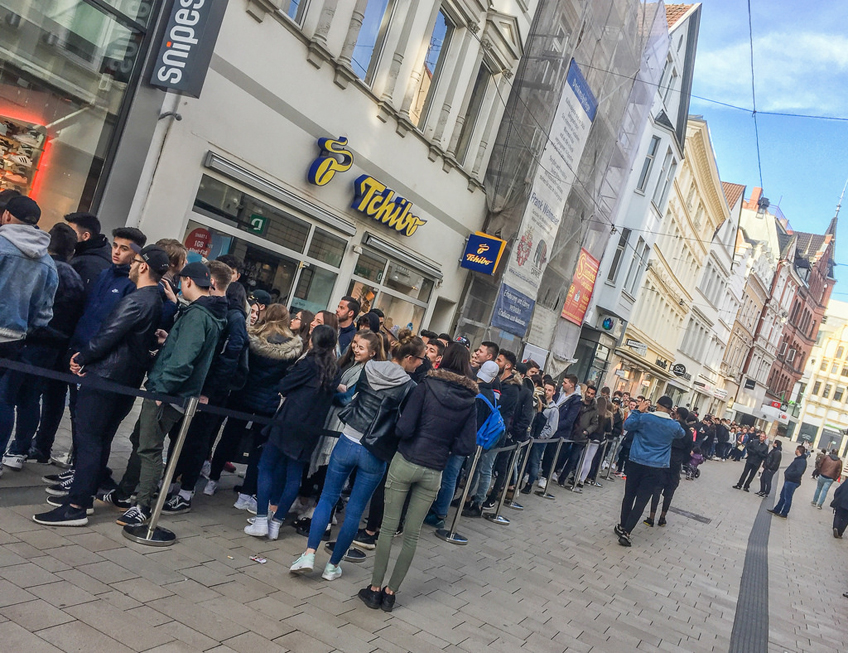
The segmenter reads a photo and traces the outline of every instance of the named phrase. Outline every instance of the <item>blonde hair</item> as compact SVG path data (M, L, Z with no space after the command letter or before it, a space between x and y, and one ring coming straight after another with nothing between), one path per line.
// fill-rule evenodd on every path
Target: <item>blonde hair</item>
M251 328L251 334L266 339L274 335L280 335L287 338L292 338L293 335L290 329L290 315L288 310L284 304L270 304L265 311L265 321L261 324Z

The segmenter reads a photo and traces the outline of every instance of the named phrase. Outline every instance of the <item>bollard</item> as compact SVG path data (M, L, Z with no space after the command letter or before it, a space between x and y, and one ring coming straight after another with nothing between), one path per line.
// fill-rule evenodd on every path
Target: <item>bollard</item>
M546 499L553 500L555 499L555 495L551 494L549 491L551 480L549 477L544 490L536 491L536 495ZM564 438L560 438L557 443L551 469L550 476L555 472L556 465L561 448L562 445L565 440Z
M157 526L178 461L192 420L197 408L198 402L198 397L190 397L186 405L184 418L166 468L158 496L149 524L133 526L128 525L123 528L124 537L136 543L156 547L164 547L172 545L176 542L176 535L172 531Z
M505 483L495 512L483 515L484 518L499 525L509 525L511 521L500 514L504 504L505 498L509 485L509 478ZM507 474L511 475L517 456L524 443L516 444L511 456L507 468Z
M527 441L527 448L521 465L517 483L516 484L512 499L507 505L509 507L516 510L522 510L524 509L523 505L517 503L515 499L517 494L519 494L524 475L530 455L530 451L534 443L532 438Z
M482 447L478 445L471 465L468 473L466 483L458 506L457 507L450 529L436 529L435 534L438 538L450 543L458 545L465 545L469 542L467 538L456 531L458 522L473 481L474 473L482 452Z

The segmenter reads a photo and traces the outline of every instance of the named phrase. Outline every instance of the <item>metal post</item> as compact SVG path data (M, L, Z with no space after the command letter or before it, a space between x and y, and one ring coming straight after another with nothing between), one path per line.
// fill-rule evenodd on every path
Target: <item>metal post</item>
M561 448L565 438L560 438L558 441L553 459L553 463L550 472L548 480L547 478L545 489L535 492L537 496L551 500L555 500L555 495L549 492L550 483L551 481L550 477L555 471L556 465Z
M176 534L169 530L157 526L163 508L167 497L167 491L170 486L190 425L198 405L198 397L190 397L186 405L184 417L179 432L166 468L156 503L148 525L124 526L123 531L124 537L136 543L150 546L161 547L173 545L176 541Z
M519 494L524 475L527 465L532 447L534 443L531 437L527 442L527 448L521 465L517 483L516 484L512 499L507 505L509 507L513 509L520 510L524 509L523 505L517 503L515 499L517 494Z
M598 471L593 481L596 486L599 486L597 479L600 475L602 466L608 449L610 444L611 440L606 440L603 444L603 448L600 454L600 461Z
M472 485L474 474L482 452L482 447L478 445L471 465L468 473L466 483L458 506L457 507L450 529L437 529L434 534L439 538L450 543L460 545L465 545L469 542L465 536L458 534L456 530L462 510Z
M499 525L509 525L511 521L500 514L504 504L505 498L509 485L509 477L505 481L499 501L495 512L484 514L484 518ZM510 477L517 455L524 443L516 445L511 454L507 468L506 474Z
M572 492L574 492L578 481L580 472L584 463L588 448L589 440L584 445L581 455L576 468L573 473L574 474L571 489Z
M606 471L605 480L615 480L610 478L611 470L620 448L620 446L624 436L619 436L616 440L612 450L608 466Z

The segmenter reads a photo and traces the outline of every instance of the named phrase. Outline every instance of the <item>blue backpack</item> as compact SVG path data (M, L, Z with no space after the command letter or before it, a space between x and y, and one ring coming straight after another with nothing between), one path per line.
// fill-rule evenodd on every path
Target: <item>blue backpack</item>
M496 445L505 430L505 424L500 412L496 407L497 399L494 406L481 392L476 398L483 400L490 410L490 414L477 431L477 444L485 450L489 450Z

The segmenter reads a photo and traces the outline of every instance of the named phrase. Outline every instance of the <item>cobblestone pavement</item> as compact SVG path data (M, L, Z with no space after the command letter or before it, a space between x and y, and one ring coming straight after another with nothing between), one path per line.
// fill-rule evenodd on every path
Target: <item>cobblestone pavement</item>
M127 542L114 522L117 513L101 507L86 528L38 527L29 517L44 508L41 475L52 468L29 464L22 473L5 472L0 489L0 651L43 652L201 651L230 652L318 651L515 652L728 651L749 533L761 499L731 488L742 465L708 461L699 480L681 483L674 505L710 519L708 524L673 513L666 528L638 526L631 549L620 548L613 533L624 483L619 480L577 495L558 490L555 502L524 495L525 511L503 510L512 523L502 527L481 519L464 521L460 529L471 541L464 547L443 543L425 525L415 561L392 614L369 610L354 595L369 582L373 555L364 564L341 563L345 574L333 583L319 579L327 554L319 552L313 577L291 577L287 568L304 547L306 539L285 526L278 542L261 541L242 534L246 514L231 507L233 493L221 490L213 498L197 495L192 513L162 520L180 536L177 545L166 549L152 549ZM814 483L806 477L788 520L773 519L769 543L770 652L845 651L848 578L845 564L848 542L831 537L831 512L810 507ZM126 440L117 442L117 457L126 456ZM267 557L267 565L250 561L253 553ZM222 478L225 489L239 480L231 475Z

